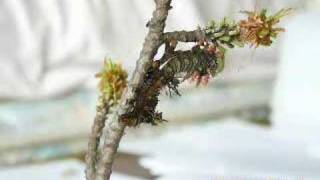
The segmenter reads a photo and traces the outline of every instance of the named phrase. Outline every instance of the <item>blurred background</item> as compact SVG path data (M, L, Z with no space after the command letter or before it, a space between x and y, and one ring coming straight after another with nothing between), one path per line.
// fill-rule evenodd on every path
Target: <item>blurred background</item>
M175 96L170 98L164 94L161 98L159 109L169 121L153 128L145 124L137 128L127 129L117 156L112 180L175 180L179 179L190 180L206 179L223 180L292 180L320 180L320 74L319 68L320 16L320 0L173 0L173 8L169 14L166 30L194 30L198 25L203 26L210 20L228 16L237 19L244 17L238 11L268 8L273 12L285 7L295 7L294 13L283 20L281 24L286 30L271 48L245 49L230 50L227 55L226 70L207 86L196 87L191 83L184 83L181 88L182 97ZM147 31L145 25L151 16L154 6L154 1L138 0L7 0L0 0L0 179L21 180L67 180L84 179L84 156L87 146L87 140L94 117L97 95L95 73L99 71L105 57L110 57L121 62L129 72L132 72Z

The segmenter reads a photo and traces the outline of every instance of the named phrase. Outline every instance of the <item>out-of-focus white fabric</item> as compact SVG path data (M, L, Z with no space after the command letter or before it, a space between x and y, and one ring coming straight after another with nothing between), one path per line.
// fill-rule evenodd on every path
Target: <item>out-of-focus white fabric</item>
M0 22L1 26L0 34L1 38L0 47L0 75L1 79L0 92L0 96L10 98L41 98L41 97L60 93L80 85L88 78L88 74L92 73L93 69L91 66L104 56L105 52L102 38L101 37L102 31L99 27L101 23L98 13L102 13L101 3L82 0L73 1L69 0L48 0L44 1L36 0L23 1L13 0L5 0L0 2L1 13L1 18Z
M319 49L320 35L316 32L320 32L320 23L318 19L320 15L320 10L299 15L292 19L288 25L287 32L285 35L284 46L282 52L278 78L276 83L275 94L273 101L273 113L274 129L280 133L281 135L294 141L301 141L313 147L319 147L319 142L320 116L319 112L320 102L320 82L319 69L320 65L319 56ZM318 149L318 157L320 153Z
M145 25L151 16L154 5L154 1L137 0L27 0L0 0L0 98L27 99L35 99L64 94L84 86L91 87L95 86L94 74L102 63L104 57L112 57L116 59L121 59L126 67L131 71L139 54L147 29ZM199 25L203 25L210 18L220 18L224 16L237 14L240 9L252 9L256 0L227 1L215 0L201 0L197 1L185 0L174 0L168 21L167 30L194 29ZM260 7L273 2L267 0L259 0ZM282 2L277 0L278 4Z
M0 79L0 98L22 98L33 99L62 94L93 81L94 73L98 71L98 67L102 62L105 56L123 60L126 66L133 66L139 52L146 30L145 25L153 10L153 1L132 0L122 1L110 0L106 1L98 0L28 0L2 0L0 4ZM185 27L194 28L200 17L195 8L193 1L184 0L177 4L174 11L179 12L183 9L185 13L179 15L172 19L171 24L177 25L181 24Z

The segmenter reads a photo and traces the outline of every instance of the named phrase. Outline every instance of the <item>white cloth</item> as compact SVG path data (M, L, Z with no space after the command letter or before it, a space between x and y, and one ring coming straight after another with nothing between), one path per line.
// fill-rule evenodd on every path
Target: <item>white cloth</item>
M62 94L88 84L94 82L94 75L98 70L105 56L123 60L126 66L133 66L141 47L146 30L145 24L150 17L154 6L154 1L130 0L125 1L79 0L1 0L0 6L0 98L29 99L35 99ZM175 12L183 9L186 13L174 17L171 24L182 24L186 27L190 25L189 29L193 28L200 17L194 7L193 2L184 0L184 4L177 5Z
M275 130L276 130L281 134L295 141L302 141L312 146L319 146L320 113L319 109L320 105L320 80L319 69L320 65L319 56L319 48L320 36L318 32L320 31L320 23L318 19L320 15L320 11L317 12L307 13L294 17L288 25L283 46L279 71L279 75L277 81L275 89L275 93L272 105L273 109L273 118Z
M94 75L98 70L105 56L122 60L126 67L131 70L139 54L147 29L145 25L151 16L155 3L151 0L44 0L0 0L0 99L6 98L13 99L36 99L63 94L84 86L91 87L95 86ZM206 1L174 0L172 6L174 7L170 12L167 25L167 30L195 29L199 25L204 25L209 18L217 19L227 15L232 16L238 13L240 9L253 9L256 0L227 1L215 0ZM269 0L259 0L259 5L268 5ZM280 3L287 0L282 1L276 2Z

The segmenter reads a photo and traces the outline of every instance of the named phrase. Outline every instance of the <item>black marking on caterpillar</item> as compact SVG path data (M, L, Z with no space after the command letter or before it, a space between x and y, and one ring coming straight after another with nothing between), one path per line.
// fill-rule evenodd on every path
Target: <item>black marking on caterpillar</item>
M137 126L142 123L149 123L156 126L160 122L167 121L162 119L162 113L155 110L158 103L158 98L160 91L163 86L162 78L158 62L154 62L154 66L149 69L146 74L142 85L136 89L137 97L135 101L129 103L133 103L133 107L132 111L126 114L122 115L122 120L129 126Z

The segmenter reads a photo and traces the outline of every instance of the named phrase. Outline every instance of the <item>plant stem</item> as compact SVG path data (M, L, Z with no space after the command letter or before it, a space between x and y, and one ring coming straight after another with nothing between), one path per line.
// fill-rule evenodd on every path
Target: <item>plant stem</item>
M150 66L156 53L162 42L163 31L165 27L165 22L167 18L170 7L171 0L155 0L156 6L152 19L148 22L149 31L145 39L135 70L131 79L128 84L128 86L123 95L120 102L120 105L114 117L106 122L105 133L106 131L106 138L103 145L100 158L97 167L96 175L95 180L109 180L112 172L112 166L119 144L124 132L126 125L122 122L120 116L130 111L133 107L134 103L132 103L136 98L136 91L137 87L143 83L144 76L147 70ZM87 178L89 180L93 180Z
M86 169L85 171L86 175L86 179L91 180L95 179L96 166L98 153L98 149L103 128L104 128L105 124L106 117L109 111L109 106L107 103L103 102L101 98L99 98L99 102L98 102L96 115L92 128L91 134L89 138L88 149L85 160L86 160Z
M198 30L188 31L176 31L164 33L163 37L163 41L174 40L182 42L198 42L205 39L206 38L205 33L200 29L196 29Z

